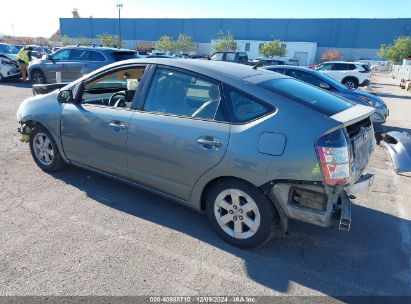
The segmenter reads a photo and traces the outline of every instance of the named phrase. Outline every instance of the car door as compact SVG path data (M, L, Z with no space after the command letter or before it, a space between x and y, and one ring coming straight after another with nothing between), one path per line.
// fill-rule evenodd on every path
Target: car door
M95 79L86 80L82 90L80 87L76 103L64 104L61 119L61 135L64 152L68 159L76 163L87 166L122 177L127 177L127 165L126 154L127 134L132 113L130 108L133 97L138 89L138 81L144 73L145 66L137 66L130 68L125 68L114 70ZM131 89L129 83L135 83ZM111 96L112 103L108 103Z
M63 68L65 63L67 63L69 59L71 51L71 49L63 49L58 51L54 54L50 56L50 60L46 60L42 67L42 70L46 78L48 83L58 82L57 81L57 73L60 73L60 77L62 82L67 82L69 81L66 74L65 70Z
M179 198L187 200L195 183L199 177L216 165L223 159L229 141L230 126L226 121L221 91L218 83L213 80L184 71L159 66L154 72L146 92L142 95L139 106L133 114L129 126L127 149L127 157L130 176L144 185L154 188Z
M63 73L64 71L66 81L70 82L75 80L81 77L86 74L86 70L90 67L90 52L86 49L72 49L70 53L69 59L63 63Z

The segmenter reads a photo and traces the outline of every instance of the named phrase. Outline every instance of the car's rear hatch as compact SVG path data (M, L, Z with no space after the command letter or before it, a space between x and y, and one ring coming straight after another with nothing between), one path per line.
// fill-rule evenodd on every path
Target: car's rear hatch
M350 183L354 183L361 175L367 166L375 145L375 140L373 126L370 119L370 115L374 112L374 108L358 105L332 116L331 118L342 123L345 129L350 155Z

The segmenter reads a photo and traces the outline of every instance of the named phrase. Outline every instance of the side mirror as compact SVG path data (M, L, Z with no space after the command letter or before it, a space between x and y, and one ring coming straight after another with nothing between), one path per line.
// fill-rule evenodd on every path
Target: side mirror
M332 87L328 84L329 83L321 82L319 86L321 89L330 90L331 88Z
M57 98L60 103L68 103L73 101L73 92L70 90L64 90L60 91Z

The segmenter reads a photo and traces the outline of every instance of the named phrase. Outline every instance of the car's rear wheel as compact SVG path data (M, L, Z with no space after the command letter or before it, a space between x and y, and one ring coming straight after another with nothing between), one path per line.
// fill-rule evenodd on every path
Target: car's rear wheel
M46 83L46 79L42 71L41 71L37 69L31 72L31 79L33 84L44 84Z
M347 87L351 89L355 89L358 88L358 81L354 78L347 78L345 79L344 79L342 83Z
M61 169L65 166L65 163L61 156L61 155L55 142L49 131L40 125L36 125L30 133L30 148L32 156L38 166L43 170L49 172L53 172L57 171Z
M207 194L206 199L206 206L207 216L221 237L230 243L238 247L245 248L250 248L259 246L269 241L276 231L279 231L278 217L273 204L258 188L244 181L236 179L224 179L212 185Z

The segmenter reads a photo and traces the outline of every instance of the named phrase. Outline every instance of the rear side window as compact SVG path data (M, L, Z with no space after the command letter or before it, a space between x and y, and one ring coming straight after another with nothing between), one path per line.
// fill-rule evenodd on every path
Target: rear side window
M224 95L226 100L230 122L233 123L246 123L256 119L264 116L275 111L275 107L269 104L262 101L256 99L247 94L246 94L226 85L224 88Z
M353 64L341 63L334 63L332 69L333 70L343 71L346 70L353 70L357 67Z
M293 79L272 79L258 84L258 85L278 94L288 98L328 116L331 116L352 107L354 104L346 100L307 84Z
M106 58L99 52L95 51L91 51L90 54L90 61L98 62L102 62L106 61Z
M126 51L120 51L116 52L113 52L112 55L114 57L115 61L120 61L130 59L140 58L139 57L137 53L138 52Z

